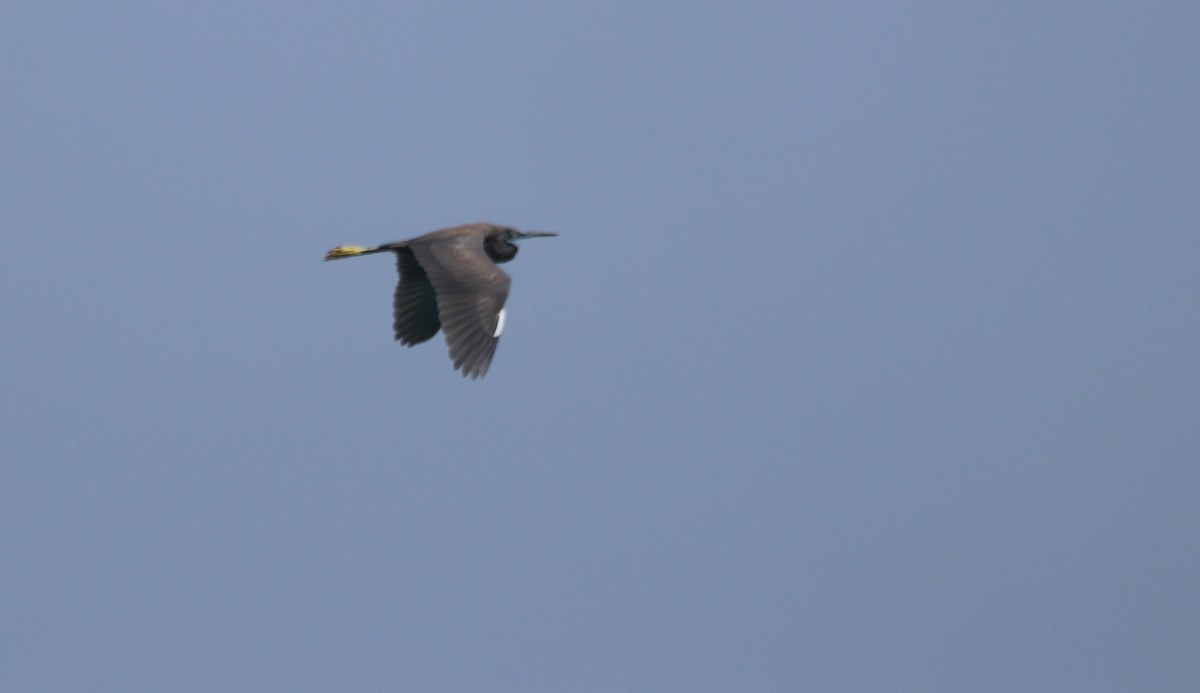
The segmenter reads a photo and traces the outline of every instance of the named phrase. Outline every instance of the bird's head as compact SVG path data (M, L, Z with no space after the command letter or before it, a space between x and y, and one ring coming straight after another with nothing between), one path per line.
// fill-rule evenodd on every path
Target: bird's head
M508 262L514 258L518 250L515 241L531 238L558 236L556 232L540 231L533 231L525 232L509 227L493 227L493 230L486 234L484 241L485 250L492 261L498 263Z

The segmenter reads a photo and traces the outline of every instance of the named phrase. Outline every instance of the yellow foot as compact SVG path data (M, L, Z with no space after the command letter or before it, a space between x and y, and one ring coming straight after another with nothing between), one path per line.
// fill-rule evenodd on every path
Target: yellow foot
M354 246L340 246L334 248L327 252L324 259L327 261L346 258L362 254L369 249L364 247Z

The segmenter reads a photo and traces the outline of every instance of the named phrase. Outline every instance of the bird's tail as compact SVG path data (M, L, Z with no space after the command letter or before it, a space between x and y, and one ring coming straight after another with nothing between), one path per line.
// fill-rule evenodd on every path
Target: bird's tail
M327 252L324 259L326 261L342 259L372 252L377 249L357 246L340 246L332 249Z

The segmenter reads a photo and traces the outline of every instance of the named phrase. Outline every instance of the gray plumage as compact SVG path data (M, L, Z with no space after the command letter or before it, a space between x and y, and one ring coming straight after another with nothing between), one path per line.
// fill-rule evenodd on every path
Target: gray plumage
M521 232L513 228L483 223L476 223L434 231L413 239L369 248L342 246L329 251L324 259L330 260L388 251L396 254L400 279L394 294L393 315L394 338L407 347L430 340L439 330L443 331L455 369L474 379L483 377L488 370L503 328L505 303L512 279L496 264L511 261L518 251L514 241L524 238L556 236L551 232Z

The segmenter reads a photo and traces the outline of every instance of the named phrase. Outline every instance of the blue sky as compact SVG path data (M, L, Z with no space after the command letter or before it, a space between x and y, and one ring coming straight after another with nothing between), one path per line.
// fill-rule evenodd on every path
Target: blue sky
M0 448L0 687L6 690L1187 691L1200 679L1200 510L1200 233L1200 59L1195 48L1200 9L1187 3L379 3L12 3L0 8L0 213L3 217ZM377 244L479 219L561 235L528 243L512 265L507 327L488 378L474 383L453 372L441 338L410 351L390 338L394 263L385 256L322 264L334 244Z

